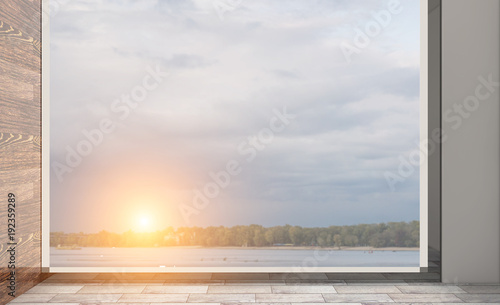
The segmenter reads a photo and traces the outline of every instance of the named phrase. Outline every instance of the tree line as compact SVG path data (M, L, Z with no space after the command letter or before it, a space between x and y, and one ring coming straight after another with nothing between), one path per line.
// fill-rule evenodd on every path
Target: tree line
M419 220L410 222L394 222L374 224L364 224L345 226L336 226L311 228L287 225L283 226L266 227L255 225L226 227L222 226L216 227L181 227L176 229L169 227L161 231L145 233L130 230L121 234L104 231L97 233L75 233L51 232L50 244L52 247L77 245L81 247L157 247L180 246L227 247L231 246L242 247L295 246L330 247L353 246L390 247L419 247Z

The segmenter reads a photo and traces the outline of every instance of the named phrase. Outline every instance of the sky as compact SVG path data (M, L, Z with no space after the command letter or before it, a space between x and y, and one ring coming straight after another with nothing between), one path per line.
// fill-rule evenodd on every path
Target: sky
M401 161L418 147L419 133L420 22L419 0L400 0L401 12L390 14L387 22L375 29L376 16L387 10L391 1L368 0L147 0L63 0L50 22L50 115L51 179L50 183L51 231L92 233L104 230L115 232L160 230L170 226L297 225L308 227L419 220L419 169L391 189L383 174L397 171ZM348 61L343 51L346 45L357 48ZM369 39L359 43L360 30Z

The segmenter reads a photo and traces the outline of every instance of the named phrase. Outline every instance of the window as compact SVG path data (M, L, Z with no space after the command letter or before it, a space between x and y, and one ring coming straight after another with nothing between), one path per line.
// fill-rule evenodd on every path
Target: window
M427 23L427 1L405 0L308 1L300 0L130 1L50 0L55 8L44 26L44 56L44 92L44 140L49 139L50 145L44 147L44 246L43 265L54 271L92 269L99 271L131 269L177 271L252 270L297 272L316 271L418 271L427 265L427 160L421 147L427 136Z

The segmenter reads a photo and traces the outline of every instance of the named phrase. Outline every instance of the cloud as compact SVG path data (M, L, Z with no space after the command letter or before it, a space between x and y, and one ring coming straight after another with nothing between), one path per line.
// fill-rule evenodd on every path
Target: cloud
M102 118L119 119L110 109L113 101L140 84L148 66L158 66L172 74L160 87L148 93L148 98L139 105L69 177L63 186L52 181L53 226L55 230L76 231L97 231L96 224L64 220L67 212L77 209L84 220L96 216L90 213L104 202L93 202L87 195L90 190L109 200L107 211L97 223L102 226L104 219L128 199L120 193L121 187L133 192L133 180L150 182L136 187L137 194L143 191L158 193L155 198L170 198L166 208L160 200L157 206L162 212L174 215L170 221L174 225L184 225L175 206L193 201L193 190L210 181L209 172L219 171L229 159L237 159L244 165L242 174L196 219L198 225L225 225L259 223L266 225L285 224L315 226L418 219L418 175L413 176L392 194L383 177L383 171L397 169L399 156L413 150L419 137L419 97L418 24L406 21L418 19L419 12L407 1L402 1L405 9L380 36L348 65L339 47L341 42L352 39L354 27L371 19L371 12L387 7L386 1L317 0L307 1L244 1L221 21L215 12L211 1L97 1L75 0L51 19L51 160L64 162L67 145L71 146L81 139L81 130L95 127ZM248 164L237 150L238 145L269 125L274 110L285 107L298 117ZM113 231L125 230L124 225L108 224L106 229Z

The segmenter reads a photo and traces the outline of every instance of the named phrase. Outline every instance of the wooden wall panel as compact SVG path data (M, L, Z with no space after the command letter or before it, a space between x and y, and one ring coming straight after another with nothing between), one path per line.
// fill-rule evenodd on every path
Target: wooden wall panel
M40 16L41 18L40 0L0 0L0 244L0 274L1 278L0 295L0 304L4 304L12 300L8 286L9 269L7 267L10 255L6 252L8 239L7 230L7 193L14 193L17 199L16 212L16 296L21 294L42 280L41 267L41 245L40 241L41 219L41 112L40 90L41 86L41 52L40 48L41 30Z

